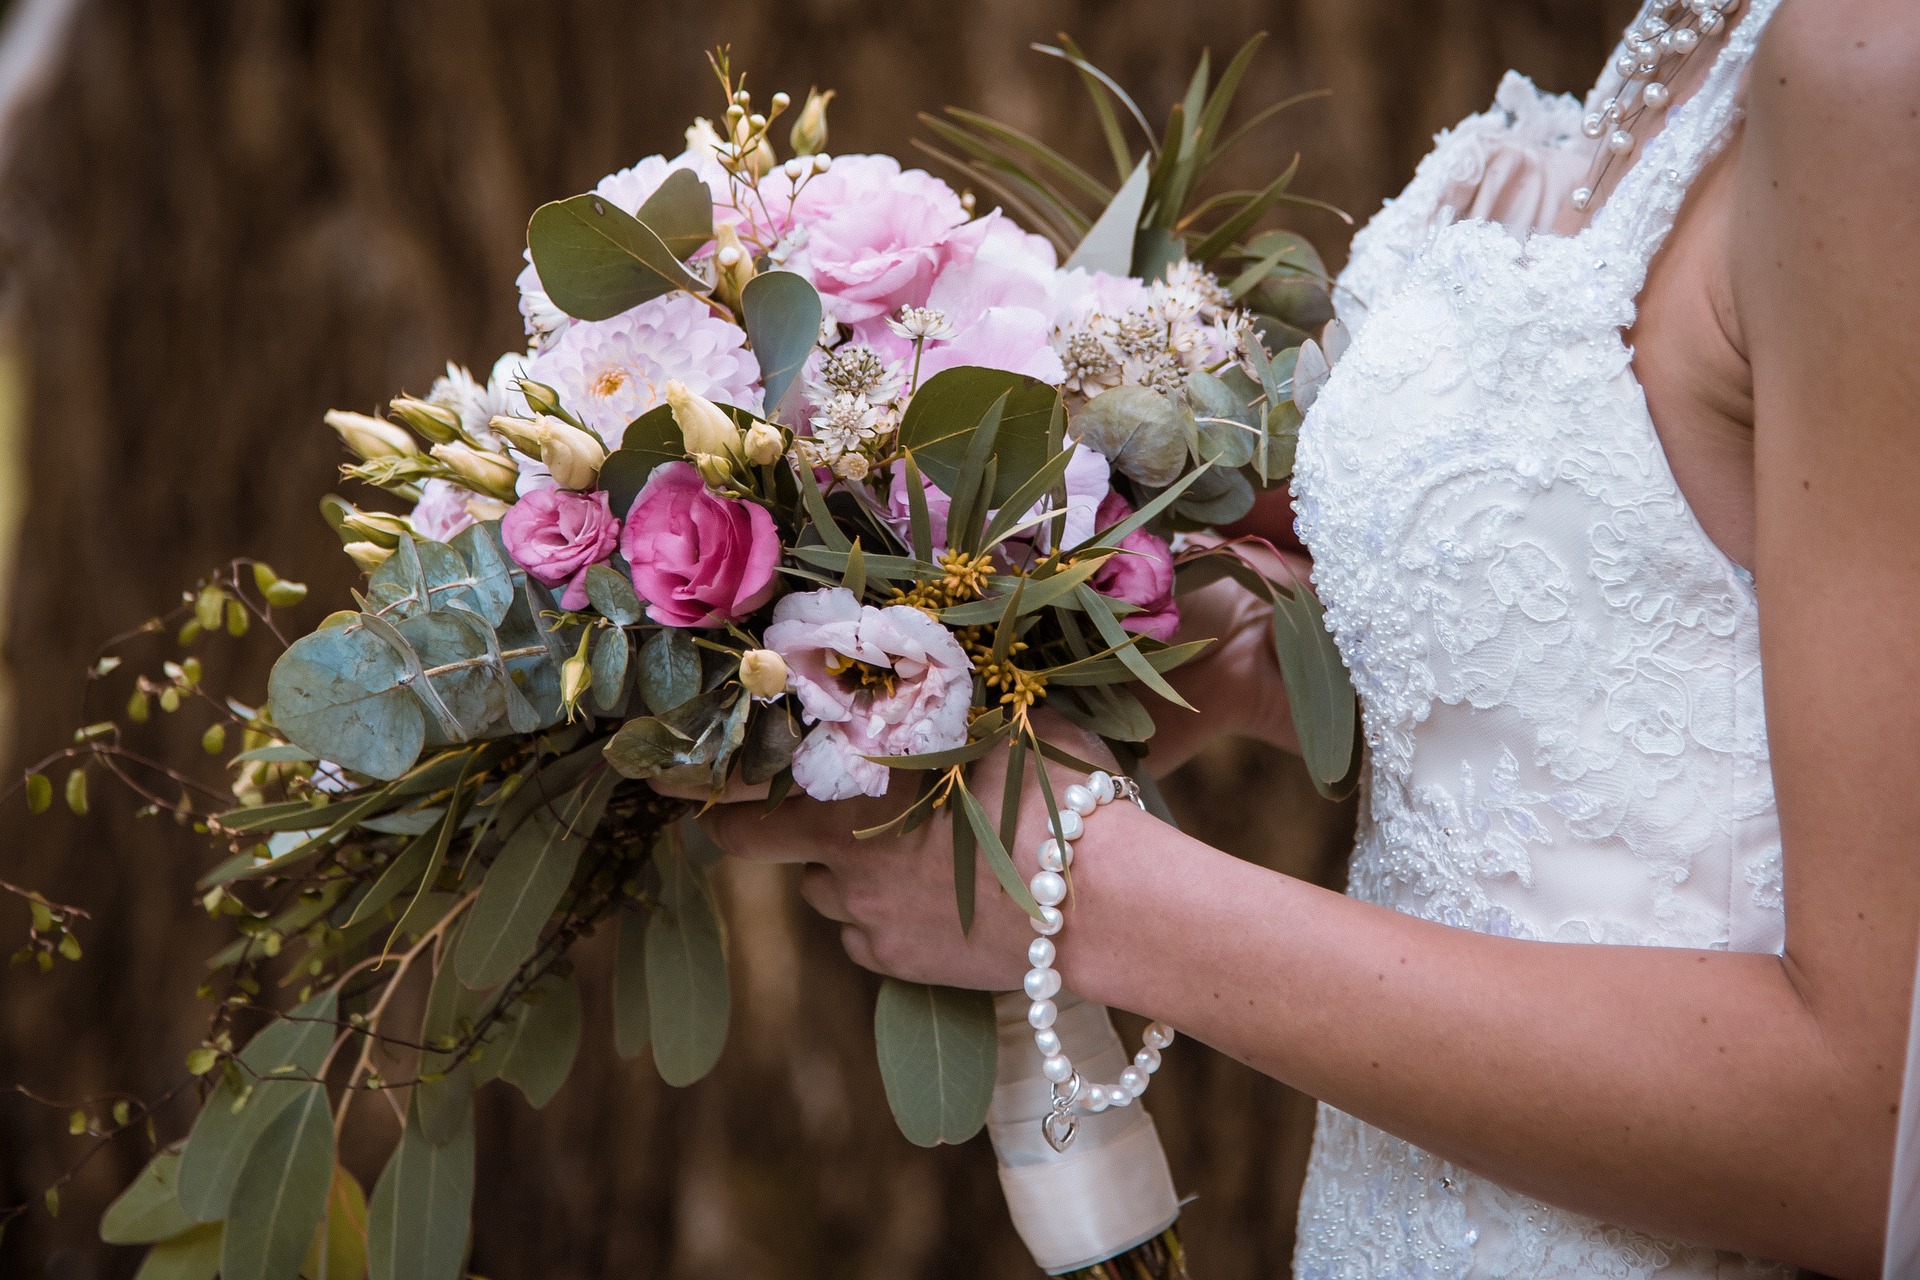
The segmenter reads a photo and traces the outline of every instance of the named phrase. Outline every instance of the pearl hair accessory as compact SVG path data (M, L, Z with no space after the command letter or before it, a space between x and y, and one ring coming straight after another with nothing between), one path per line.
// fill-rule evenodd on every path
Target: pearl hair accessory
M1146 1091L1151 1075L1160 1067L1162 1051L1172 1044L1176 1033L1162 1022L1151 1022L1144 1034L1142 1047L1116 1083L1086 1083L1065 1053L1054 1026L1058 1013L1053 997L1061 991L1061 976L1052 966L1058 952L1052 938L1060 933L1065 921L1060 906L1067 894L1066 872L1073 862L1073 842L1084 834L1086 817L1121 796L1145 810L1138 786L1129 778L1096 770L1084 784L1068 785L1062 796L1057 837L1049 836L1038 850L1039 869L1028 885L1040 909L1040 918L1032 921L1037 936L1026 951L1030 968L1022 986L1031 1003L1027 1016L1036 1047L1043 1059L1042 1070L1052 1089L1050 1112L1041 1121L1044 1138L1056 1152L1064 1152L1077 1133L1077 1114L1095 1114L1113 1107L1127 1107Z
M1703 39L1717 32L1741 0L1649 0L1629 29L1612 69L1621 81L1620 90L1583 119L1582 132L1586 137L1600 143L1586 181L1569 195L1575 210L1586 211L1615 160L1632 155L1640 140L1635 130L1649 111L1661 111L1672 102L1671 82L1702 44Z

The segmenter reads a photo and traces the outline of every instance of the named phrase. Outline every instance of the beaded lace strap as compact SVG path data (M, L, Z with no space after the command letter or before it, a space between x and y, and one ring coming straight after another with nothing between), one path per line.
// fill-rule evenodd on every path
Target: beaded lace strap
M1744 13L1697 92L1672 115L1663 129L1648 142L1638 162L1624 177L1594 218L1595 235L1611 243L1633 268L1623 275L1633 297L1639 294L1649 264L1671 229L1691 182L1727 141L1739 116L1738 99L1742 78L1778 0L1748 0Z

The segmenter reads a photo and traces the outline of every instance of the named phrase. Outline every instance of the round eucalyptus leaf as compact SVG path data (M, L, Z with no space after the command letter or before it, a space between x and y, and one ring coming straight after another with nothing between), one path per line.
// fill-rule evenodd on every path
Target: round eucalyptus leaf
M764 393L764 413L771 419L778 411L817 342L822 320L822 307L818 294L802 276L790 271L768 271L755 276L742 291L741 303L744 325L761 371Z
M1158 488L1170 485L1184 472L1189 457L1185 425L1177 408L1164 395L1143 386L1121 386L1102 391L1073 416L1073 432L1076 438L1101 452L1118 471L1137 482Z
M1033 378L1002 370L963 366L940 371L926 380L914 394L897 433L901 446L912 449L920 471L945 493L954 493L977 427L1000 397L1006 397L991 456L996 461L993 494L986 507L998 508L1047 463L1053 416L1060 399L1056 389Z
M267 688L276 726L298 745L345 768L383 780L398 778L415 762L426 742L426 718L418 699L399 683L409 670L402 656L363 626L319 630L297 640L276 660Z
M135 1280L214 1280L219 1270L224 1230L223 1223L215 1222L198 1226L180 1235L154 1245L148 1252Z
M1251 511L1257 497L1251 482L1242 471L1216 470L1202 478L1209 481L1219 476L1218 482L1208 486L1210 492L1201 496L1190 490L1172 509L1179 517L1206 527L1227 525L1243 518Z

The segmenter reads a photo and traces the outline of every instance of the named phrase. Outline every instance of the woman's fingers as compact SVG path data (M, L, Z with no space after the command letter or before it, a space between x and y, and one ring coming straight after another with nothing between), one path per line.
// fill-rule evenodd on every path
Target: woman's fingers
M828 867L818 863L810 863L804 867L801 884L801 895L808 905L825 918L848 925L853 925L853 918L847 908L842 888L834 874Z
M770 783L749 784L735 776L730 778L720 797L713 797L708 783L704 778L683 780L661 777L650 779L648 784L658 793L680 799L705 802L711 799L720 804L729 804L750 801L764 801L769 793Z
M857 926L847 925L840 931L843 948L855 964L874 972L881 972L880 968L876 961L871 941L867 934Z

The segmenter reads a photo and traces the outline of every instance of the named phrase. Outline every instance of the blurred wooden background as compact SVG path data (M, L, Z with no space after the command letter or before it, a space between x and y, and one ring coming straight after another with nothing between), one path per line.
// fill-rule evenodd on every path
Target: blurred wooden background
M373 407L402 387L422 392L448 356L479 369L520 340L513 288L527 212L651 151L676 152L689 117L720 108L701 50L726 41L761 93L834 85L832 150L909 152L916 111L963 104L1042 134L1096 168L1105 157L1073 76L1025 46L1068 30L1154 114L1176 98L1202 46L1228 53L1256 29L1273 35L1244 96L1255 105L1316 86L1336 96L1292 112L1237 155L1232 185L1255 185L1302 151L1301 189L1365 216L1405 181L1433 131L1482 106L1510 64L1552 88L1584 90L1633 7L1629 0L974 0L553 0L541 5L474 0L21 0L9 21L43 24L39 89L0 46L0 82L26 86L0 130L0 602L5 643L0 731L10 770L59 745L82 719L80 674L100 640L160 610L220 556L252 553L315 585L302 625L344 600L350 568L314 509L341 458L321 411ZM853 968L780 871L752 868L725 875L737 987L734 1039L715 1076L684 1092L613 1056L604 1020L594 1023L569 1087L539 1116L502 1087L486 1095L473 1271L493 1279L621 1277L969 1277L1033 1275L1006 1220L985 1141L927 1153L895 1134L871 1057L871 979ZM189 893L207 855L188 833L138 821L102 786L89 819L0 817L0 874L90 909L86 959L44 979L0 969L0 1078L65 1100L119 1088L153 1096L176 1084L204 1014L191 998L213 932ZM1183 1192L1196 1275L1221 1280L1285 1275L1312 1104L1218 1055L1183 1043L1153 1100ZM1192 829L1239 854L1331 884L1340 877L1350 813L1320 803L1289 760L1230 744L1184 771L1172 793ZM0 1275L68 1280L132 1275L138 1254L96 1243L97 1212L145 1157L131 1142L94 1160L54 1221L37 1211L0 1244ZM0 1198L27 1200L84 1150L59 1112L0 1096ZM209 671L244 694L261 687L266 646L233 653L210 644ZM369 1180L391 1135L374 1123L354 1130L349 1159ZM1337 266L1348 231L1317 214L1294 220ZM153 751L193 752L199 725L155 725ZM11 951L27 913L0 898L0 944ZM603 963L584 963L589 1001L607 998ZM164 1116L162 1139L185 1130L188 1107Z

